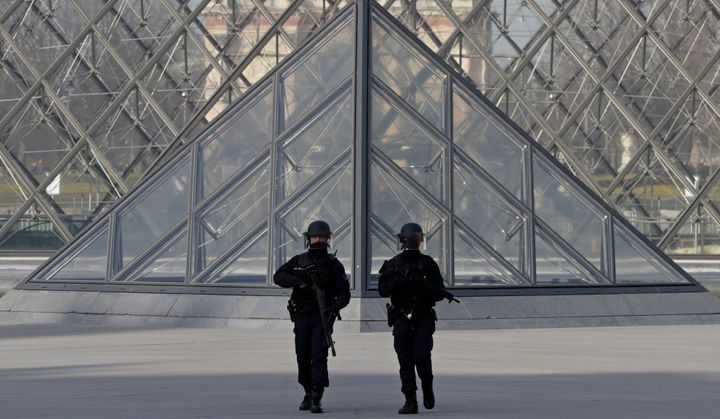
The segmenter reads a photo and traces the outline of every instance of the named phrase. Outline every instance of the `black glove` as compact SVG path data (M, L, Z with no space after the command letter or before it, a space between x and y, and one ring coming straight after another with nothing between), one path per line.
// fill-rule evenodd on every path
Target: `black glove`
M447 291L445 291L443 297L448 300L448 303L457 302L455 303L460 303L460 302L454 295Z
M312 285L312 280L307 276L297 276L296 279L296 284L295 286L299 289L304 289Z

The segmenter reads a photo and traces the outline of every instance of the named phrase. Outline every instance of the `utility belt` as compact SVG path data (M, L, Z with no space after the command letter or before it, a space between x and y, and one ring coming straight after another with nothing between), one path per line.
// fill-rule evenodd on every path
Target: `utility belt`
M316 307L303 305L299 304L291 299L288 299L287 309L289 313L291 322L294 322L297 315L305 315L318 314L320 310Z
M386 303L387 315L387 322L389 327L393 327L398 317L410 320L421 314L430 312L434 321L437 321L437 315L434 309L430 306L395 306L390 303Z

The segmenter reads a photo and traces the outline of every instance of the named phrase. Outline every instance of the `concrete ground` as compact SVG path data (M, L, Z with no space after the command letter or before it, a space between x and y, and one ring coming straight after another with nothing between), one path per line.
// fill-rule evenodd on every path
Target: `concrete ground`
M297 383L291 332L263 332L232 329L134 329L78 325L19 324L0 323L0 418L273 418L309 416L313 414L296 411L301 395ZM720 418L720 325L700 326L461 331L437 331L434 356L438 405L433 411L420 410L423 416L465 418ZM338 357L330 359L331 385L323 402L329 417L394 418L402 400L390 333L336 335Z

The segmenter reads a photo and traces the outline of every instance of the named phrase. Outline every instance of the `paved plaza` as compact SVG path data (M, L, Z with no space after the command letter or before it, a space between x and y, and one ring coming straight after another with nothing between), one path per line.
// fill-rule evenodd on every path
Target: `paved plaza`
M291 330L267 332L232 329L146 329L83 325L25 324L1 323L0 334L0 418L273 418L309 416L313 414L297 411L301 391L296 381ZM434 354L438 404L433 411L420 411L423 416L467 418L715 418L720 415L720 325L693 326L461 331L437 331ZM336 335L338 357L330 360L332 387L327 391L324 403L327 417L395 417L402 400L390 333Z

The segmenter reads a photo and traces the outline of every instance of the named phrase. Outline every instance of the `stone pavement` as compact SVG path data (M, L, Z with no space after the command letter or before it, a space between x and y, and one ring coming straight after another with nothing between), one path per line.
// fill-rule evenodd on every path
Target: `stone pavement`
M2 323L0 327L0 418L262 418L305 417L313 414L296 411L301 395L296 379L291 330L266 332L231 329L146 329L99 326ZM720 326L716 325L683 326L513 330L437 331L434 356L438 405L436 409L419 413L423 416L469 418L720 418ZM331 386L323 402L329 418L361 417L372 418L397 417L401 396L390 333L336 335L338 357L330 360Z

